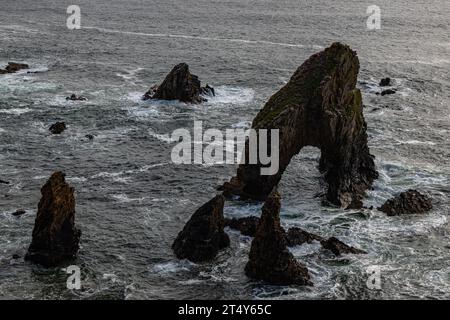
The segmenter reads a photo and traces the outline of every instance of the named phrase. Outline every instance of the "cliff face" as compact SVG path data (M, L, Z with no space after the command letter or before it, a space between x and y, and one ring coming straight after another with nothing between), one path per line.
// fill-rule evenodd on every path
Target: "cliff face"
M312 56L300 66L285 86L272 96L253 121L252 129L279 129L279 172L270 176L262 176L260 172L261 164L240 164L236 176L223 186L225 193L263 201L280 180L283 173L292 158L305 146L315 146L321 149L320 168L328 184L327 199L332 203L343 207L360 206L365 191L377 177L373 158L367 145L366 123L363 116L361 92L356 87L359 64L357 54L347 46L339 43L335 43L323 51ZM249 146L247 142L245 151L248 160Z
M49 267L55 266L68 260L74 259L79 248L79 241L81 233L75 226L75 206L74 189L65 182L64 174L61 172L55 172L41 189L42 197L38 205L38 210L32 235L32 242L29 248L25 259Z

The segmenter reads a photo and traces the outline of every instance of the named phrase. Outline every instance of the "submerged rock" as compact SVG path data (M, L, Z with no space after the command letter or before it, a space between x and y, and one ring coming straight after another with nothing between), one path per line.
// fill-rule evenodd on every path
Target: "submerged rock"
M30 67L26 64L19 63L9 62L5 69L0 69L0 74L5 74L14 73L20 70L29 68Z
M286 238L288 246L294 246L301 245L305 243L313 243L311 242L316 241L320 242L324 240L324 238L315 234L308 232L297 227L291 227L293 228L289 228L286 234Z
M22 209L19 209L12 213L13 216L20 216L26 213L26 211Z
M42 197L38 205L38 210L32 235L32 241L27 253L25 259L42 265L46 267L52 267L75 258L78 250L81 233L75 226L75 206L74 189L65 182L65 175L61 172L55 172L41 189Z
M293 255L289 252L283 228L281 227L279 214L280 208L280 196L277 192L273 192L267 199L262 209L262 215L254 238L252 242L249 256L249 260L245 268L245 272L248 277L258 280L262 280L272 284L281 285L297 284L298 285L311 285L310 276L307 268L296 260Z
M253 216L249 216L251 217L237 218L230 218L232 219L226 218L225 221L225 226L227 226L232 229L237 230L241 232L241 234L252 237L254 237L256 232L257 228L260 218Z
M67 97L66 96L66 100L75 101L86 101L87 99L87 98L80 96L75 95L77 94L71 94L71 96Z
M224 231L224 223L223 210L225 198L221 195L218 195L198 209L192 216L183 229L178 235L172 246L174 252L179 259L187 259L194 262L201 262L213 259L220 250L228 246L230 242L228 236Z
M329 202L346 208L352 206L360 205L366 190L378 176L374 162L374 157L370 154L367 142L366 123L363 115L362 98L360 90L356 88L357 77L359 69L359 61L356 53L347 46L339 43L335 43L323 51L312 56L300 66L285 86L272 96L253 121L252 129L279 129L279 171L272 175L261 175L261 168L268 166L260 164L241 164L237 171L237 175L223 185L224 194L228 196L236 195L257 200L264 200L280 180L292 157L300 152L304 146L314 146L321 149L320 169L328 186L326 197ZM245 146L246 160L250 151L248 140ZM270 150L270 142L267 149Z
M386 78L381 79L379 85L383 87L386 86L390 86L391 82L391 78L388 77Z
M90 134L86 134L85 137L86 138L89 140L93 140L94 139L94 135Z
M1 180L0 179L0 184L4 184L8 185L11 183L9 181Z
M386 201L378 210L379 210L385 213L389 216L392 216L404 214L415 214L427 212L433 208L432 204L432 200L429 196L422 194L415 190L410 189L405 192L400 193L399 195L393 198Z
M189 67L186 63L182 63L175 66L162 83L161 85L152 87L144 94L143 99L146 100L150 99L169 100L178 100L182 102L197 104L207 101L201 94L214 95L214 89L208 85L202 89L201 83L198 77L190 73Z
M381 92L381 96L389 95L397 93L396 92L396 90L394 89L386 89L388 90L384 90Z
M57 122L53 124L52 124L49 129L50 130L52 134L60 134L67 128L65 122Z
M364 254L368 253L364 251L351 246L349 246L344 243L338 239L334 237L330 237L330 238L326 240L322 240L321 243L322 247L331 251L336 255L339 256L342 254Z

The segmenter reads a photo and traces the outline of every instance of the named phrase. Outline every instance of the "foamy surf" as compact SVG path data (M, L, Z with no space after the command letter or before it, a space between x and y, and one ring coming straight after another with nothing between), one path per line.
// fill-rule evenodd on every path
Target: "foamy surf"
M9 109L0 109L0 113L8 114L13 115L20 115L33 111L32 109L28 108L11 108Z
M208 101L205 105L214 104L243 104L251 102L254 98L255 94L254 90L250 88L235 87L229 86L219 86L215 88L215 97L206 97Z

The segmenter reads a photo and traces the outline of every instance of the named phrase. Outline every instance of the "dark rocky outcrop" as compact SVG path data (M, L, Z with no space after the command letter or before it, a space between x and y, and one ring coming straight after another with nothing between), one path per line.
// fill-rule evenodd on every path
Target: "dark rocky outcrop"
M312 56L300 66L285 86L270 98L264 107L257 115L252 124L252 129L279 129L279 171L273 175L261 175L262 164L241 164L237 171L237 175L223 185L221 189L226 196L236 195L257 200L264 200L280 180L292 157L298 153L305 146L314 146L321 149L320 169L328 186L326 197L329 202L345 208L359 206L366 190L378 176L374 162L374 157L370 154L367 142L366 124L363 114L361 91L355 87L360 64L356 53L347 46L339 43L335 43L323 51ZM249 145L248 140L245 147L246 159L249 159Z
M207 96L214 97L215 95L215 89L207 84L205 87L201 87L200 90L201 94L205 96Z
M326 240L322 240L321 243L322 247L331 251L337 256L339 256L342 254L364 254L368 253L364 251L351 246L349 246L344 243L338 239L334 237L330 237L330 238Z
M397 93L396 92L396 90L394 89L386 89L388 90L384 90L381 92L381 96L389 95Z
M280 226L280 232L282 232L285 238L287 247L291 247L301 245L305 243L311 244L315 241L319 242L323 248L331 250L335 255L348 254L350 253L355 254L367 253L365 251L349 246L338 239L334 237L328 239L313 233L308 232L300 228L296 227L289 228L287 232ZM232 219L226 219L225 224L231 228L239 231L245 235L254 237L256 233L255 229L261 220L257 217L244 217L246 218Z
M308 232L297 227L293 227L288 229L286 233L286 238L288 246L292 246L301 245L305 243L313 243L311 242L316 241L320 242L324 240L324 238L315 234Z
M183 229L178 235L172 246L174 252L179 259L187 259L194 262L201 262L213 259L221 249L229 246L229 236L223 231L224 225L223 208L225 199L222 195L218 195L198 209L192 216Z
M60 134L67 128L65 122L56 122L50 126L49 131L51 131L52 134Z
M262 280L272 284L281 285L297 284L298 285L311 285L310 277L307 268L297 261L289 251L283 230L280 224L280 219L279 215L280 207L280 197L277 192L273 192L267 199L262 209L262 215L254 238L252 242L249 256L249 260L245 268L245 272L248 277L258 280Z
M87 99L87 98L80 96L75 95L77 94L72 94L68 97L66 97L66 100L75 101L86 101Z
M20 70L29 68L30 67L26 64L19 63L9 62L5 69L0 69L0 75L3 74L9 74L14 73Z
M65 182L65 175L61 172L55 172L41 189L42 197L38 205L38 210L32 235L32 241L27 253L25 259L42 265L46 267L52 267L75 258L78 250L81 233L75 226L75 206L74 189Z
M167 100L178 100L182 102L197 104L207 101L202 95L214 95L214 89L208 85L202 88L201 83L198 77L190 73L189 67L186 63L182 63L175 66L162 83L161 85L152 87L144 94L143 99L146 100L150 99Z
M392 216L404 214L417 214L427 212L433 208L432 203L432 199L428 196L421 193L415 190L410 189L405 192L400 193L399 195L393 198L386 201L378 210L379 210L385 213L389 216Z
M391 78L388 77L386 78L381 79L379 85L383 87L388 86L390 86L391 82Z
M12 213L13 216L20 216L26 213L26 211L22 209L19 209Z
M8 185L11 183L9 181L1 180L0 179L0 184L4 184Z
M260 217L250 216L250 217L238 218L225 218L225 226L227 226L232 229L237 230L241 232L241 234L252 237L254 237L256 232Z
M94 135L90 134L86 134L85 137L86 138L89 140L93 140L94 139Z

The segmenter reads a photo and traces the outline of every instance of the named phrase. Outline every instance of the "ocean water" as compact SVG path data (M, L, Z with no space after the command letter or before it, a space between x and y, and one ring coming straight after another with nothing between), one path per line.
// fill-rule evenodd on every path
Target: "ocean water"
M363 299L450 298L449 156L450 104L450 3L445 0L419 1L376 1L382 11L382 30L366 30L367 8L373 2L350 0L275 0L176 0L155 1L133 0L80 0L82 30L67 30L66 23L68 1L2 0L0 15L0 66L12 61L28 63L34 72L0 76L0 179L10 181L9 185L0 184L0 299L201 299L247 298L252 299ZM230 230L231 247L221 252L215 261L203 265L177 260L169 247L194 210L215 195L217 186L235 173L236 166L173 165L170 155L174 142L169 135L177 128L192 129L194 120L202 120L205 127L223 129L247 126L267 99L286 83L297 67L312 54L328 46L335 41L347 43L357 52L361 63L359 86L363 93L370 146L380 175L364 204L376 207L402 190L414 188L433 196L434 210L424 215L389 217L376 210L344 210L322 206L316 195L321 189L317 167L320 150L306 147L292 161L280 184L282 199L282 223L285 227L298 226L324 236L336 236L347 243L368 250L368 255L351 255L337 258L325 251L316 243L292 248L295 257L309 268L314 287L272 286L249 280L243 272L252 239ZM76 221L83 234L78 259L74 263L81 268L82 290L67 290L66 285L67 274L61 268L45 269L22 261L29 243L42 185L54 170L64 170L68 181L76 190L77 213ZM179 62L187 62L202 81L216 87L217 96L204 105L194 106L174 102L140 101L140 96L152 85L160 82L171 68ZM228 201L224 214L236 217L260 214L261 203ZM398 94L382 97L377 95L379 78L392 77ZM368 270L374 266L380 269L382 290L372 290L367 286ZM61 135L50 135L48 126L63 119L69 128ZM89 98L87 102L69 102L64 99L73 92ZM27 210L25 215L14 218L10 213L21 208ZM96 136L92 141L85 138L86 133ZM23 258L13 260L14 253Z

